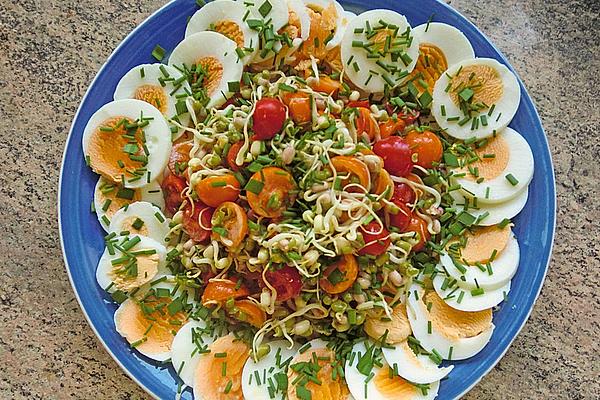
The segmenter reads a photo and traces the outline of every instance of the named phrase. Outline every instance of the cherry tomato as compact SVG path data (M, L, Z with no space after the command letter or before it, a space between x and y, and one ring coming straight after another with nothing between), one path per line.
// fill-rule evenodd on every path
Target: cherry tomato
M289 109L290 118L297 124L302 124L310 122L312 118L312 112L309 98L307 94L303 92L297 92L295 93L287 93L281 96L284 102L288 107Z
M246 192L247 199L250 206L255 213L263 217L274 218L281 216L284 211L295 201L296 195L294 191L296 188L296 184L291 174L283 169L276 167L266 167L252 176L248 184L252 186L252 181L255 181L254 191L249 190L248 186Z
M375 183L373 193L379 195L386 193L385 198L387 199L391 199L393 195L394 191L394 183L391 178L389 174L386 170L382 168L378 175Z
M369 100L365 99L366 100L349 101L346 106L346 107L353 108L361 107L369 109L370 108L370 104Z
M165 209L167 213L171 216L175 214L178 210L183 201L182 195L181 194L186 187L187 183L185 179L174 175L169 173L163 180L161 184L162 189L165 202Z
M413 204L416 200L416 194L412 187L405 183L394 183L394 192L392 197L392 201L396 202L397 201L401 203L408 204Z
M213 303L219 303L232 298L236 299L248 296L250 293L246 286L243 284L238 285L237 279L233 278L228 279L222 279L209 281L202 296L202 304Z
M414 130L409 132L405 139L412 151L412 153L417 155L415 164L416 164L424 168L433 168L433 164L440 162L443 152L442 142L436 134L430 131L418 132Z
M361 226L360 229L365 242L365 246L357 252L361 255L367 255L367 254L376 256L385 253L385 252L391 243L391 239L389 237L389 231L383 227L376 221L372 221L365 226Z
M429 240L431 236L427 228L427 222L423 219L417 216L413 216L411 219L409 224L405 231L408 232L415 232L419 233L420 241L411 249L414 251L420 251L425 247L425 243Z
M240 192L240 183L232 174L226 174L228 175L214 176L210 176L203 179L196 184L195 189L198 196L203 203L211 207L217 207L224 202L237 200Z
M246 322L260 329L264 324L266 320L266 313L255 302L245 299L234 301L234 308L228 313L232 316L241 321Z
M387 138L403 131L406 125L402 119L393 120L391 119L387 121L379 124L380 136L383 139Z
M171 173L178 176L184 176L184 172L190 159L190 152L193 146L192 142L184 142L173 145L169 159L168 166Z
M269 284L274 287L277 292L277 301L286 301L299 295L302 287L302 279L297 269L290 266L284 266L283 268L276 270L266 272L265 277Z
M360 137L365 132L371 141L374 139L379 129L377 124L373 118L371 117L371 113L370 109L363 107L356 107L357 113L355 120L355 124L357 133Z
M183 229L190 237L193 241L202 243L207 241L210 237L211 233L211 218L214 210L199 202L195 202L192 210L192 205L188 201L183 210Z
M340 174L345 175L349 174L348 178L342 180L341 187L343 190L346 185L357 183L369 191L370 186L370 176L368 168L365 163L364 163L355 157L349 156L337 156L331 159L331 163L339 175ZM355 187L351 187L346 191L351 192L361 191L360 188Z
M286 117L286 109L283 103L281 103L277 98L263 98L256 103L256 107L253 116L253 129L254 133L253 138L255 140L267 140L272 138L282 130Z
M389 220L391 225L397 228L402 232L406 231L406 230L410 224L412 216L412 212L410 208L404 203L400 201L393 201L395 205L400 209L396 214L389 213Z
M319 78L319 82L310 83L310 87L314 90L318 92L322 92L335 97L337 93L342 86L340 82L329 77L330 76L322 75Z
M239 171L242 168L236 164L235 161L239 152L243 146L244 143L241 141L234 143L229 149L227 153L226 160L228 167L235 172Z
M359 268L356 259L353 255L344 255L339 260L332 264L323 272L323 276L320 280L319 284L324 291L330 294L338 294L344 292L352 286L358 275Z
M248 231L247 215L243 208L237 204L232 202L224 202L218 207L212 215L211 223L214 228L212 230L214 238L219 240L229 247L238 247L245 237Z
M384 168L391 174L397 176L405 176L409 174L413 167L412 158L412 153L409 145L399 136L392 136L388 138L380 140L373 145L373 152L383 158L384 162Z

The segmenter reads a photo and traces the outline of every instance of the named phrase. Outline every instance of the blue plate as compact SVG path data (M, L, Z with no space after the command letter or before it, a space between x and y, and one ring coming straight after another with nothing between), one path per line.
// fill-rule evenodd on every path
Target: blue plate
M102 230L90 208L97 176L86 167L81 149L81 140L85 125L91 115L103 105L112 100L114 90L121 77L135 65L152 62L151 53L157 43L169 51L183 39L186 21L198 8L193 0L175 0L164 6L139 26L121 43L98 73L88 90L76 114L65 149L59 186L59 220L62 246L68 274L77 297L90 325L107 350L128 375L155 398L175 399L177 386L176 375L172 369L158 364L133 351L114 329L113 316L116 307L96 283L95 269L104 246ZM539 294L548 267L555 227L555 186L552 162L545 134L539 117L530 97L521 83L522 96L520 106L511 126L525 137L532 149L536 163L534 177L529 189L529 199L525 208L515 220L515 232L521 247L521 266L513 280L510 296L493 318L496 328L490 343L475 357L455 364L455 368L441 386L438 399L455 399L466 393L499 361L525 323ZM444 3L434 0L369 0L368 4L355 0L340 0L345 9L359 13L369 8L385 8L395 10L405 15L413 26L425 23L433 13L433 20L450 24L458 28L468 37L478 57L490 57L510 65L497 48L469 21ZM190 389L184 392L183 399L193 399Z

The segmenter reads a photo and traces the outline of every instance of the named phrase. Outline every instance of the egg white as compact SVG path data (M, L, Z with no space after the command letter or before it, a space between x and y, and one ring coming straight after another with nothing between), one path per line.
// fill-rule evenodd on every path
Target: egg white
M413 29L414 35L419 37L419 42L432 44L441 50L444 55L449 66L464 60L471 59L475 57L474 51L470 42L464 34L458 29L451 25L437 22L432 22L418 26Z
M460 211L465 211L477 218L483 217L477 222L477 226L490 226L498 224L505 219L511 219L520 213L527 203L528 197L528 189L524 188L516 197L501 203L492 204L480 202L478 198L476 204L473 198L463 196L458 190L450 192L450 196L454 199L453 207ZM483 216L487 213L487 216Z
M210 345L216 338L203 332L206 327L206 323L201 320L189 320L176 334L172 344L171 353L171 362L174 369L185 384L190 387L193 387L195 378L195 371L199 361L205 354L199 352L196 343L194 343L194 338L198 337L198 341L201 347ZM194 335L193 331L197 332Z
M298 17L300 21L300 37L301 41L307 40L310 35L311 20L304 3L302 0L287 0L288 8L289 10L294 12Z
M133 233L132 228L129 224L138 218L144 223L143 228L148 231L146 235L160 243L164 243L165 239L168 235L170 230L169 225L169 221L159 208L147 202L140 201L132 203L125 208L123 208L116 212L111 221L109 228L109 232L113 232L118 233L124 231L129 231Z
M494 132L505 128L510 123L517 111L520 100L520 87L516 76L504 65L494 59L484 58L475 58L461 61L448 67L447 71L437 80L433 91L431 112L439 126L451 136L458 139L466 139L474 137L479 139L491 136ZM503 91L502 95L495 105L495 109L491 116L487 117L487 127L480 123L478 129L472 129L471 121L461 126L457 121L448 121L448 118L455 117L462 119L464 115L458 106L454 103L446 89L450 81L450 77L455 76L460 69L471 65L479 65L493 68L499 75L503 83ZM445 117L442 111L442 104L445 108ZM488 109L481 112L487 115Z
M452 370L454 366L444 367L439 367L433 362L429 356L420 354L416 355L408 345L406 341L395 345L394 344L393 348L383 347L382 351L387 364L393 367L395 364L397 367L398 375L411 382L422 384L426 384L438 381L448 375Z

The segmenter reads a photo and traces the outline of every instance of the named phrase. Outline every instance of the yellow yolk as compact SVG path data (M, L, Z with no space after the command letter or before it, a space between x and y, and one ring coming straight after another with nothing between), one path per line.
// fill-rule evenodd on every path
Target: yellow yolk
M305 352L297 356L291 363L292 365L304 362L313 364L316 357L319 369L315 377L322 383L320 384L310 381L304 387L311 392L312 399L327 400L346 400L349 394L349 391L343 378L337 376L335 380L332 377L333 368L335 368L333 364L335 360L335 353L327 348L309 349ZM290 368L288 371L288 400L300 400L296 393L297 385L292 384L300 375ZM309 367L316 371L316 365ZM303 382L302 377L299 382Z
M99 189L101 189L95 193L98 198L97 204L104 205L108 199L110 203L106 211L104 211L105 214L110 221L117 211L126 205L140 200L141 197L138 191L134 189L134 194L131 200L123 198L117 197L117 194L119 189L119 185L111 183L103 184ZM106 190L103 192L102 190Z
M145 223L140 227L140 229L136 229L133 225L133 224L137 219L137 217L133 216L125 219L122 224L122 230L128 231L133 234L138 234L144 236L148 236L148 229Z
M405 305L402 304L395 307L392 312L390 321L382 321L380 317L367 317L364 328L368 335L375 340L380 340L387 330L386 342L392 344L403 342L411 333L411 329Z
M485 65L470 65L461 69L459 74L454 76L451 81L452 86L449 92L450 96L455 104L459 106L458 93L464 88L469 87L473 89L474 93L472 101L473 104L480 103L484 103L489 107L496 103L502 97L503 91L503 83L501 78L497 71L493 68Z
M117 312L115 321L118 330L127 340L131 344L136 344L136 348L144 353L153 354L158 354L170 351L174 336L187 319L184 313L179 312L172 316L165 310L171 299L157 299L151 296L144 301L143 306L132 299L127 299L121 306Z
M439 297L435 291L431 291L426 294L424 301L427 306L430 307L429 318L435 330L444 336L451 339L474 337L490 327L492 320L492 312L490 308L482 311L470 312L460 311L449 306Z
M437 80L448 67L446 58L443 52L435 45L427 43L422 43L419 48L419 57L414 70L410 76L413 77L419 76L419 79L415 79L413 82L420 92L427 90L431 92ZM423 87L419 82L421 78L428 86L427 88Z
M418 393L418 389L407 381L398 376L391 377L391 371L389 366L385 366L379 370L373 379L374 385L384 398L391 400L396 399L413 399Z
M167 97L161 87L156 85L140 85L136 90L134 94L135 99L144 101L156 107L160 112L164 114L167 108Z
M495 138L489 138L487 144L475 150L475 152L480 159L466 166L460 171L466 173L465 178L474 181L480 178L484 178L484 180L490 180L498 177L504 172L508 164L510 157L510 149L503 137L499 135ZM477 167L478 174L475 176L469 172L469 166L472 171ZM483 156L488 155L488 157Z
M282 29L280 33L287 33L292 41L300 36L301 22L298 16L293 10L289 10L288 15L288 24Z
M336 46L336 47L332 49L328 52L326 57L325 60L330 66L334 71L338 71L338 72L343 70L343 66L341 58L341 50L340 46Z
M137 269L137 274L133 276L128 275L126 271L123 271L124 265L117 265L113 267L109 274L110 278L114 283L115 287L123 291L130 291L152 280L158 271L159 258L158 254L153 254L149 255L139 255L136 257Z
M243 32L237 23L229 20L222 20L214 23L214 31L215 31L224 35L235 42L239 48L244 48L244 36Z
M203 86L205 88L208 95L212 95L219 85L223 75L223 67L218 59L211 57L204 57L196 62L196 64L202 66L208 75L204 77Z
M511 230L509 226L502 228L495 226L476 228L473 233L468 233L465 235L467 240L465 247L461 249L461 256L468 264L483 263L487 263L495 250L497 257L505 248L510 238Z
M124 148L131 140L122 135L129 134L122 123L118 128L117 126L121 120L126 119L128 124L133 122L123 117L115 117L101 123L91 135L87 151L89 158L91 167L94 171L115 182L121 182L121 174L127 178L133 176L126 170L134 170L143 166L142 161L134 161L130 159L130 155L124 152ZM135 134L138 150L137 154L139 155L143 153L139 130ZM106 131L106 129L114 129L111 131ZM118 164L121 162L122 167Z
M249 356L249 348L244 342L235 339L234 335L228 335L218 339L209 346L211 352L201 357L196 370L196 375L195 382L199 382L194 389L195 393L200 393L202 399L219 400L243 400L241 381L243 367ZM223 376L223 369L225 369L225 376ZM224 392L229 389L227 393Z
M304 56L304 59L309 59L311 55L317 59L321 60L325 58L327 54L325 43L326 39L336 30L337 20L337 11L333 2L331 2L329 6L322 10L314 10L309 7L306 8L311 20L310 34L308 38L300 49L300 54Z

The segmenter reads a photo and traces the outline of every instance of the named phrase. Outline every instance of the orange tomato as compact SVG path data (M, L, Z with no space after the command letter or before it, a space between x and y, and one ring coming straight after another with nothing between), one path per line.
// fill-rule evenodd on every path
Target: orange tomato
M322 92L332 96L335 96L341 87L341 83L340 82L329 77L330 76L322 75L319 78L319 82L314 82L309 85L312 89L318 92Z
M371 182L370 181L370 174L367 165L358 159L358 158L350 156L337 156L331 159L331 163L337 172L337 174L349 174L348 178L342 180L342 189L347 185L353 183L358 183L368 191L369 191ZM348 192L356 191L360 189L351 187Z
M352 255L344 255L341 259L331 265L323 272L323 276L320 280L320 287L326 292L330 294L338 294L344 292L352 286L358 275L358 264L355 257Z
M243 146L243 141L241 141L234 143L229 149L226 156L226 158L227 166L232 170L236 172L240 170L242 168L236 164L235 161L239 152Z
M404 129L406 124L403 120L399 119L395 121L391 119L387 121L379 124L380 136L383 140L384 139L398 133L402 132Z
M187 167L187 163L189 162L190 158L190 152L193 146L192 142L184 142L173 145L169 158L168 167L171 173L178 176L182 176Z
M224 202L237 200L240 192L240 183L233 175L229 174L228 175L216 176L210 176L203 179L195 185L195 190L198 196L203 203L211 207L217 207Z
M443 149L442 142L436 134L430 131L426 131L420 132L413 130L406 136L405 140L409 145L413 154L417 154L415 164L425 168L432 168L434 163L438 162L442 159Z
M229 279L224 279L222 280L217 280L209 281L205 289L201 299L203 304L212 303L221 303L231 298L235 299L247 297L250 293L247 287L242 284L238 286L237 280Z
M418 232L420 241L411 249L414 251L420 251L425 247L425 243L429 240L431 236L427 228L427 222L419 216L413 215L408 226L404 231L407 232Z
M355 125L357 133L359 136L366 133L370 140L374 140L379 129L378 125L371 116L371 112L368 108L362 107L357 107L356 110Z
M247 199L250 206L255 213L264 217L273 218L279 217L290 205L294 203L296 195L295 193L296 185L292 175L283 169L276 167L266 167L254 174L250 179L249 184L255 181L262 183L262 188L256 193L247 189Z
M237 247L245 237L248 231L248 222L247 215L243 208L237 204L229 201L221 204L214 212L211 219L212 227L212 237L217 240L221 240L227 247Z
M295 93L287 93L282 96L283 102L288 106L290 118L297 124L302 124L310 122L312 120L310 100L309 96L303 92L297 92Z
M239 300L234 302L234 307L230 314L237 319L241 321L246 322L260 329L264 324L266 320L266 315L264 311L255 303L249 300Z
M386 170L382 168L375 182L375 186L374 191L375 194L380 195L387 191L385 198L389 200L391 199L394 193L394 183L390 175Z

